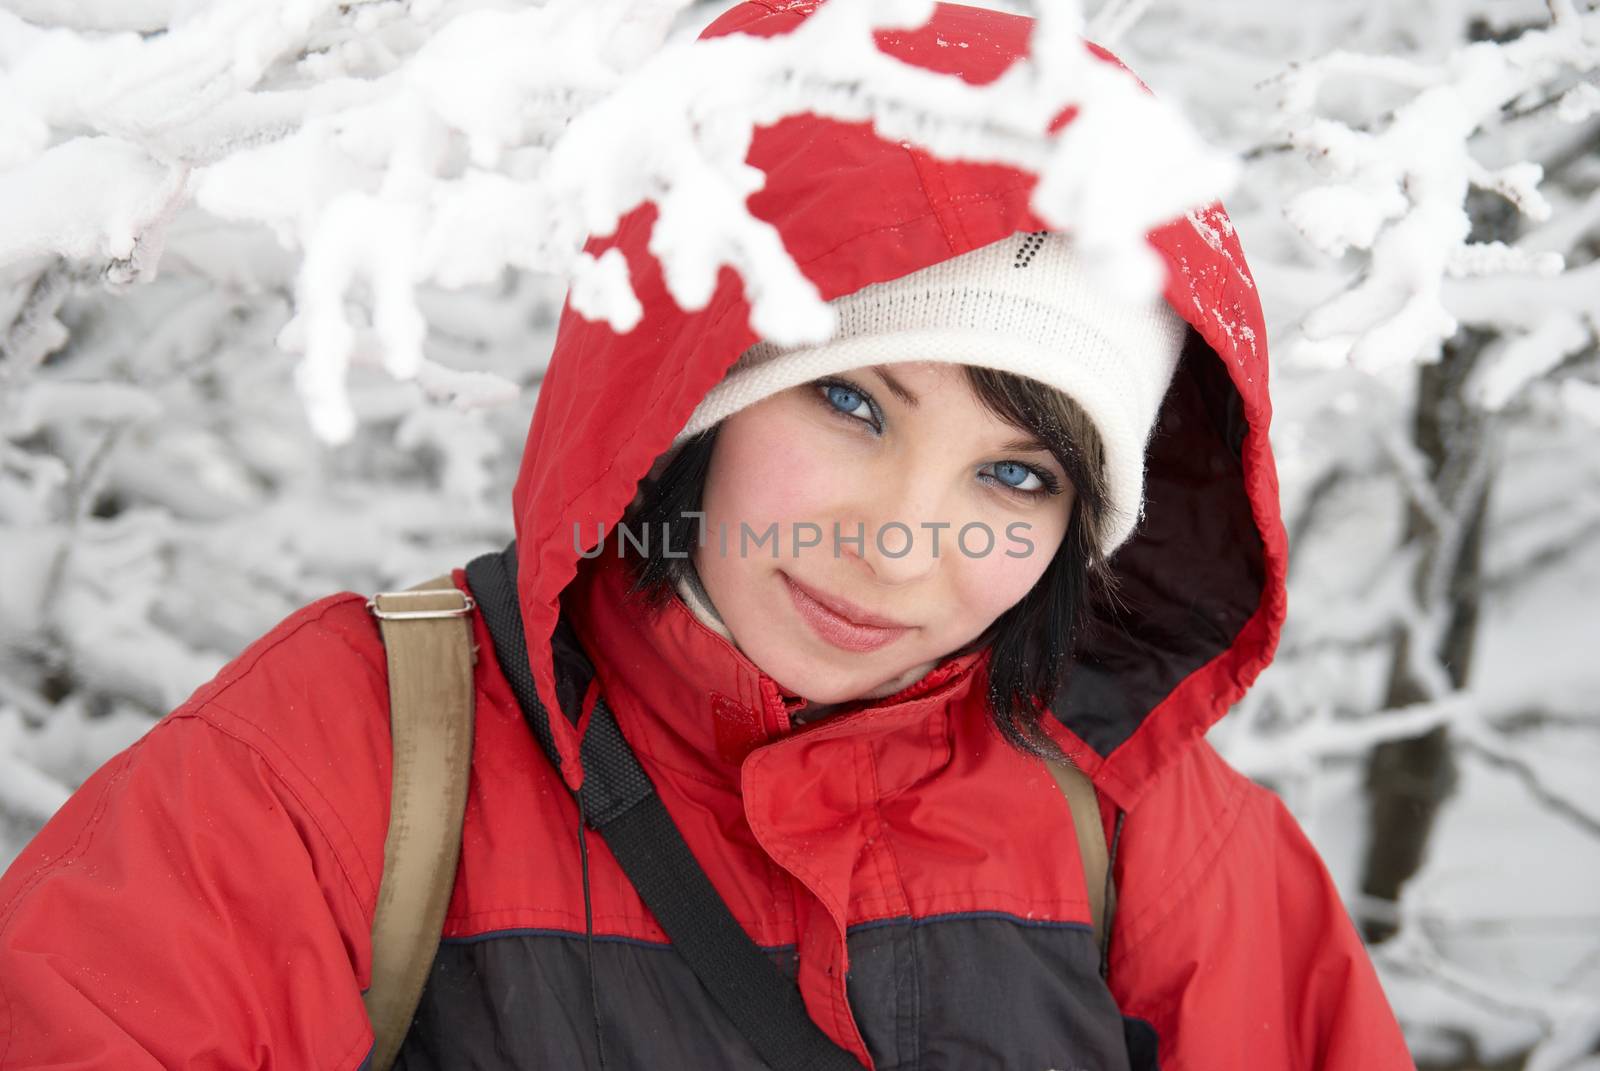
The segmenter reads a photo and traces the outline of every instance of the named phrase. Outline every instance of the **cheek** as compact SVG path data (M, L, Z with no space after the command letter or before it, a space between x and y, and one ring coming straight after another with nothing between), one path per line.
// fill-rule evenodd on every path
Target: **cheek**
M823 524L832 519L829 512L838 488L838 480L829 478L830 462L802 422L763 404L729 418L721 429L706 482L703 505L708 526L726 525L731 537L737 533L742 522L758 530L773 522L810 521Z
M1022 599L1042 576L1051 559L1054 546L1036 542L1031 552L1023 557L1010 557L1005 553L1008 549L1020 554L1026 548L1006 541L1002 535L993 553L980 558L961 558L959 563L956 606L965 626L963 632L978 633Z

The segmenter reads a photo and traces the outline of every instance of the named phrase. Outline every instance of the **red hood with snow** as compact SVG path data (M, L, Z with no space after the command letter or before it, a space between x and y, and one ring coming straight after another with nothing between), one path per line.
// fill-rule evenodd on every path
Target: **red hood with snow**
M1149 239L1168 265L1167 301L1193 328L1149 445L1145 519L1111 561L1119 577L1119 605L1095 607L1054 710L1067 750L1119 806L1132 807L1155 773L1224 714L1271 659L1285 611L1285 541L1268 430L1271 412L1262 308L1233 228L1219 204L1152 232ZM706 308L687 313L668 295L658 261L647 251L656 210L648 203L624 217L613 235L591 241L589 251L621 250L643 308L642 322L624 335L565 308L533 421L514 497L521 605L535 678L548 709L556 705L550 643L562 592L577 571L573 531L614 525L635 495L636 487L700 401L756 338L737 273L726 267ZM747 160L766 174L766 186L748 199L751 212L776 227L791 255L827 300L1044 225L1028 208L1036 176L1003 166L946 161L877 137L869 127L802 115L757 130ZM978 84L994 79L1028 50L1031 19L942 3L927 26L912 32L879 33L879 48L901 59ZM704 35L787 33L815 7L810 3L752 3L737 6L717 20ZM575 757L577 740L570 724L556 717L557 742L565 757Z

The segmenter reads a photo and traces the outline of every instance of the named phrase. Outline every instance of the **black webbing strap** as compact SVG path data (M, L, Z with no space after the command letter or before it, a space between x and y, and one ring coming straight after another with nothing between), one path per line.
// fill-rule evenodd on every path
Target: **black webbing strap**
M498 664L542 749L557 768L561 766L548 714L538 696L527 653L516 583L517 569L514 541L504 551L485 554L470 562L465 570L469 586L490 635ZM591 672L585 664L582 669L586 677Z
M831 1040L809 1017L797 986L782 974L737 922L690 851L602 698L596 704L580 747L584 771L581 806L592 827L600 833L645 904L710 995L768 1066L778 1071L860 1071L861 1063ZM499 663L538 739L557 765L548 715L533 686L516 595L514 547L504 553L487 555L467 566L468 582L483 611Z
M596 704L581 746L585 772L584 809L663 930L715 1000L768 1066L781 1071L860 1071L860 1063L831 1040L809 1017L797 986L783 975L737 922L693 856L601 698Z

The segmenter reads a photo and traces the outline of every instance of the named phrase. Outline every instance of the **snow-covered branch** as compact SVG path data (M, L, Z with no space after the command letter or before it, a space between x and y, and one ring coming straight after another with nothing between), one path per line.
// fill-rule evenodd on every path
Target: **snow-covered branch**
M0 13L0 56L9 86L0 155L0 267L40 253L105 264L117 282L148 278L157 267L165 229L189 197L213 216L266 227L299 256L294 317L279 341L305 356L297 376L315 429L333 442L348 439L356 423L346 388L351 365L374 362L400 380L419 375L428 326L415 300L418 287L484 285L510 269L550 273L571 281L575 308L626 332L640 313L620 257L589 258L580 248L586 234L608 234L622 215L649 199L659 208L652 245L672 295L686 309L704 305L724 265L742 275L756 331L781 342L817 340L831 331L831 316L769 226L744 207L763 177L743 162L754 129L800 111L874 124L883 136L925 146L942 155L1012 164L1041 174L1034 205L1044 219L1075 232L1088 255L1132 293L1159 287L1161 266L1141 238L1147 230L1217 197L1233 180L1233 161L1206 146L1176 112L1084 49L1076 4L1046 5L1030 57L983 87L906 65L877 48L874 31L921 25L932 11L927 0L833 0L788 35L667 40L685 0L554 0L541 6L339 4L308 0L283 8L221 0L189 10L159 36L45 30ZM1070 105L1078 116L1058 137L1052 123Z
M1493 168L1479 159L1475 137L1498 126L1507 112L1530 95L1579 82L1559 95L1561 122L1583 122L1592 114L1584 84L1600 69L1600 15L1564 5L1549 27L1527 31L1510 42L1473 42L1437 62L1338 52L1294 67L1278 79L1280 124L1291 143L1304 152L1327 178L1294 196L1285 209L1291 222L1315 247L1335 258L1352 249L1367 251L1359 279L1304 317L1302 346L1319 361L1338 353L1370 373L1438 358L1439 345L1455 332L1469 303L1447 300L1444 288L1454 279L1526 277L1548 280L1561 272L1561 254L1471 240L1466 199L1471 188L1493 191L1534 222L1548 219L1552 209L1540 189L1543 167L1528 159ZM1353 78L1382 78L1410 93L1400 104L1366 124L1319 115L1319 98L1329 85ZM1546 364L1549 351L1568 352L1592 331L1592 324L1569 317L1557 325L1540 325L1504 363L1520 371ZM1485 403L1502 403L1507 387L1499 383L1485 388ZM1592 289L1583 311L1592 319L1597 300ZM1523 378L1508 372L1505 383Z

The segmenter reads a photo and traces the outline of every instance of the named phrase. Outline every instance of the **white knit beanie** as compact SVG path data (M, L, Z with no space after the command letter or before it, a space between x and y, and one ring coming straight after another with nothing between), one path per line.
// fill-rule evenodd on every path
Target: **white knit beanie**
M933 361L987 367L1037 380L1072 397L1092 419L1103 439L1110 511L1102 550L1108 556L1130 536L1142 515L1145 447L1158 409L1176 369L1186 330L1185 322L1159 296L1135 305L1097 285L1064 236L1040 232L1018 235L884 283L873 284L832 301L839 323L833 338L817 346L783 348L762 341L747 350L720 383L705 396L676 440L681 442L766 397L817 378L867 366L903 362Z

